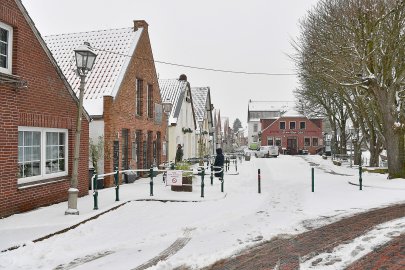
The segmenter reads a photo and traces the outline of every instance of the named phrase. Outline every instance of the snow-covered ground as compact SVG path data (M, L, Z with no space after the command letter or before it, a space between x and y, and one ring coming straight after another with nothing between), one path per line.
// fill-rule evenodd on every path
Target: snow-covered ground
M173 192L163 183L161 174L154 180L154 197L149 196L149 179L143 179L131 184L122 185L120 189L120 202L115 202L115 190L111 188L99 191L99 210L93 210L93 199L91 195L79 199L80 216L65 216L66 202L9 217L0 220L0 251L21 244L26 246L10 251L0 253L0 269L116 269L133 269L140 265L153 265L157 256L167 259L148 269L171 269L184 264L197 268L208 265L219 259L229 256L249 246L281 234L296 234L372 208L405 202L405 179L386 180L386 175L363 173L363 191L348 182L358 183L358 168L345 166L338 167L318 156L279 156L278 158L262 159L255 158L238 164L239 175L225 175L225 192L221 193L220 182L217 178L211 187L209 176L205 178L205 197L201 199L200 176L193 180L193 192ZM372 233L345 246L338 246L335 254L345 265L356 260L370 249L387 241L399 233L404 233L404 218L383 225L385 237L377 237ZM123 203L121 207L106 213L71 230L39 242L33 240L71 226ZM311 167L315 167L315 192L311 192ZM301 269L316 268L311 263L319 257L303 263ZM261 194L258 193L257 169L261 169ZM364 243L364 239L370 240L357 251L358 241ZM325 262L327 255L319 254ZM180 200L166 202L158 200Z

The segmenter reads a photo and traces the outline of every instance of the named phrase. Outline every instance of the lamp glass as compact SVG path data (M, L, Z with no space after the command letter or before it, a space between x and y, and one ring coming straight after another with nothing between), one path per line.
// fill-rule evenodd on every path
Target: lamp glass
M95 59L97 55L88 47L90 46L86 44L79 46L80 47L75 50L75 55L77 68L82 69L84 69L90 71L93 67Z

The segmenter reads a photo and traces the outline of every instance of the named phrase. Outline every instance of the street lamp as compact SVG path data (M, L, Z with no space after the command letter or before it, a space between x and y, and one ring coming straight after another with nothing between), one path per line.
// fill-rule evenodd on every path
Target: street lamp
M79 96L79 100L78 113L77 117L75 138L74 151L72 174L70 185L68 192L68 208L65 212L65 214L71 214L78 215L79 213L77 206L77 200L79 191L78 188L78 178L79 156L80 145L81 125L82 116L83 108L83 100L85 85L85 79L87 74L92 68L94 64L97 54L90 48L90 44L88 42L84 42L84 44L79 46L78 48L74 50L75 54L76 63L77 69L77 73L80 77Z
M168 131L169 125L169 118L172 108L172 104L169 99L170 98L166 98L164 102L162 102L163 110L166 115L167 122L166 135L166 160L167 164L169 160L169 152L168 141L169 129ZM166 165L168 166L168 164Z

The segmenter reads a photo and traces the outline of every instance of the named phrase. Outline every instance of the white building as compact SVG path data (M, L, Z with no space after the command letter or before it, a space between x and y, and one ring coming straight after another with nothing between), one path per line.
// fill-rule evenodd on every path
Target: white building
M210 87L192 87L191 90L192 97L194 109L198 126L196 132L196 149L197 157L202 157L213 153L213 137L214 131L212 109L213 111L213 106L211 102Z
M168 160L174 162L178 143L183 146L183 159L193 158L197 156L196 149L196 131L197 127L195 117L190 85L187 81L187 77L185 75L181 75L179 79L159 79L159 85L161 93L162 102L170 102L172 105L172 109L169 116L168 139L169 143L168 148Z

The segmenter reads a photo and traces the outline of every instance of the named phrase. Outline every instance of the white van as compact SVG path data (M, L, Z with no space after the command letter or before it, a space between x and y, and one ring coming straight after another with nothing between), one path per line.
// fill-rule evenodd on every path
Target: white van
M261 146L258 150L256 154L256 157L261 158L274 157L278 157L279 153L279 148L276 146Z

